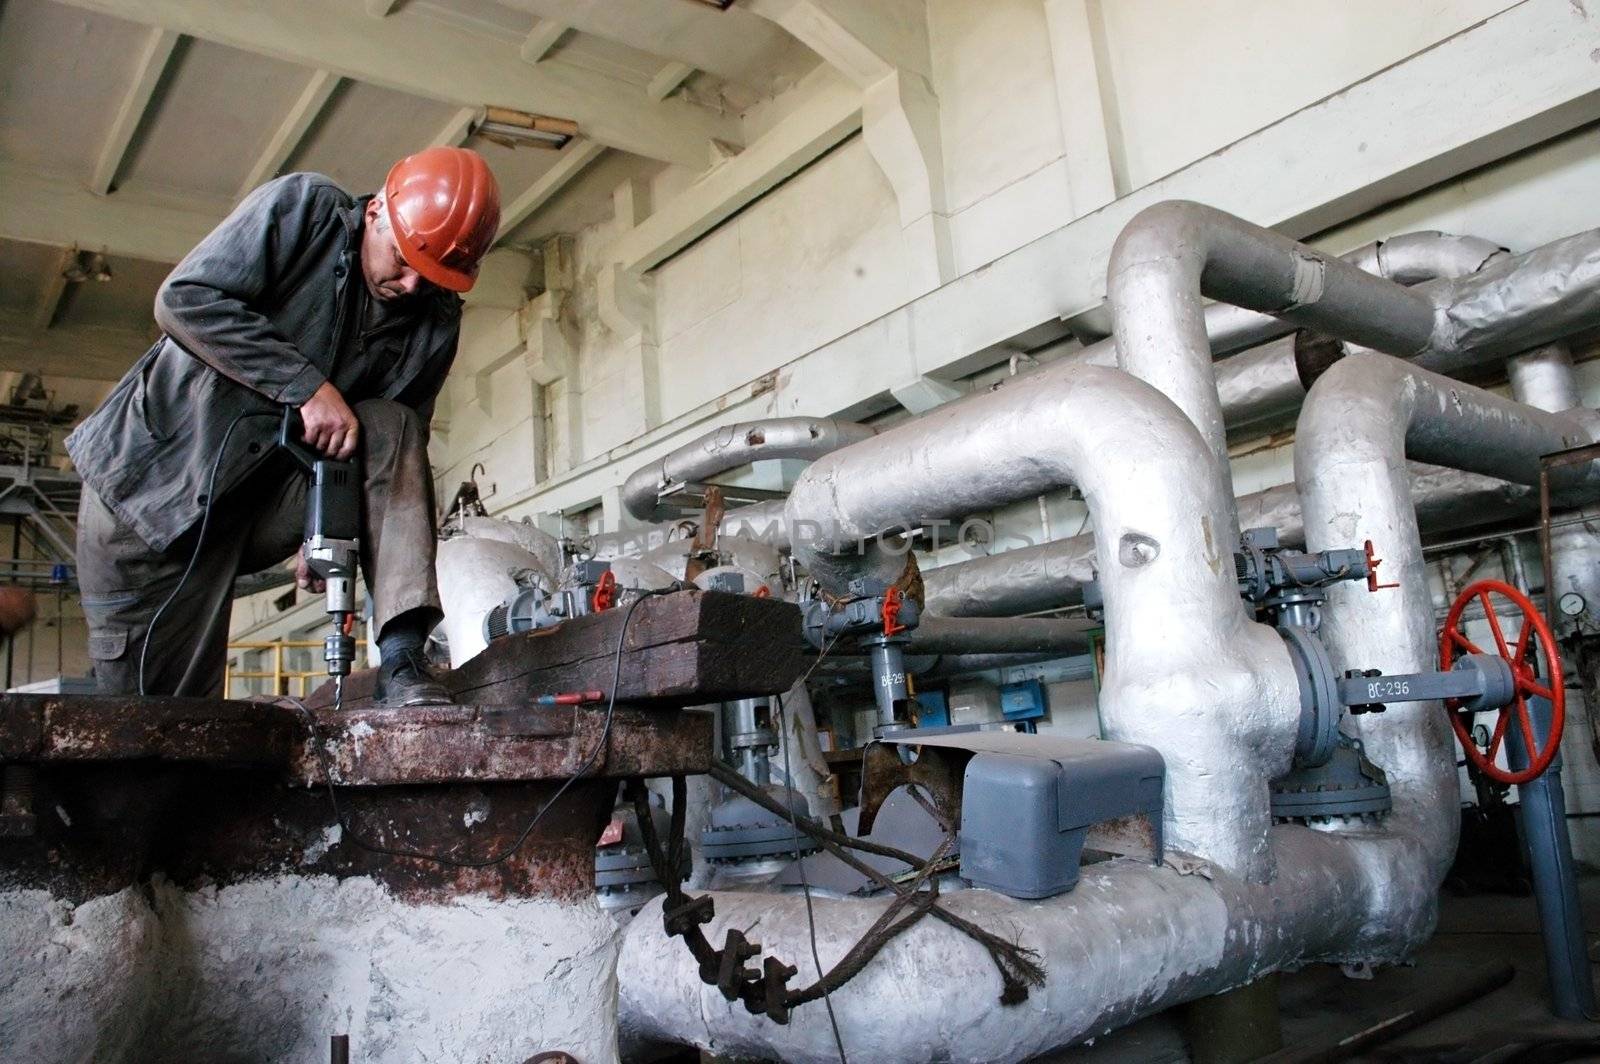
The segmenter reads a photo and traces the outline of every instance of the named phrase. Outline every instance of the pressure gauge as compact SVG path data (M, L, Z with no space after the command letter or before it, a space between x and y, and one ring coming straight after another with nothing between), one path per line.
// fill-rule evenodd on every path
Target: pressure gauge
M1563 615L1570 617L1575 617L1583 613L1586 608L1586 602L1582 595L1577 592L1568 592L1560 596L1558 603L1558 608Z

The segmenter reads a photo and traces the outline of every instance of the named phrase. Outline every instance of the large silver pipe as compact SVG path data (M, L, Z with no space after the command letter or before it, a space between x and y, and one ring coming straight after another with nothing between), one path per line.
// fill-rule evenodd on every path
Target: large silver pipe
M1374 275L1408 286L1443 278L1465 277L1504 257L1510 252L1489 240L1434 231L1417 231L1370 243L1338 257L1344 261ZM1225 303L1212 303L1205 307L1206 327L1214 357L1220 358L1288 335L1297 329L1292 321ZM1072 358L1100 365L1116 365L1115 348L1109 338L1088 346Z
M1374 593L1355 583L1331 587L1321 631L1336 670L1359 668L1402 674L1435 668L1438 656L1432 604L1406 464L1407 456L1526 485L1537 483L1540 455L1589 441L1579 418L1536 410L1392 358L1364 353L1338 361L1312 388L1296 428L1295 468L1303 509L1308 550L1356 546L1369 538L1384 561L1382 575L1400 586ZM1393 704L1386 712L1353 719L1368 755L1387 772L1395 805L1385 827L1410 835L1418 849L1415 862L1407 866L1408 886L1436 890L1454 853L1458 823L1456 774L1451 735L1439 702ZM1556 486L1580 496L1600 491L1600 463L1562 470Z
M1121 231L1112 251L1107 276L1108 298L1113 310L1119 366L1161 389L1196 424L1214 457L1213 476L1232 494L1223 415L1205 322L1203 296L1314 327L1338 338L1408 357L1426 350L1434 334L1435 317L1432 303L1414 291L1368 273L1356 266L1212 208L1185 201L1169 201L1144 209ZM1220 530L1230 544L1238 530L1232 522Z
M1180 1003L1215 994L1300 962L1397 962L1430 932L1437 891L1423 891L1409 868L1417 863L1406 837L1376 831L1357 839L1287 825L1272 830L1278 875L1271 884L1251 884L1208 866L1195 875L1124 859L1085 866L1073 891L1041 901L1016 900L987 890L944 892L940 902L976 925L1008 935L1046 960L1045 983L1017 1008L997 1005L1002 985L984 948L938 920L924 919L894 939L854 978L830 997L851 1058L886 1064L918 1064L925 1061L1020 1061L1115 1029ZM826 1010L819 1001L798 1008L785 1026L745 1012L702 981L689 950L663 932L659 900L653 900L624 931L618 965L621 1035L626 1053L657 1044L694 1045L731 1056L815 1064L839 1060ZM764 952L796 965L810 979L811 938L806 899L791 895L716 892L708 937L720 943L728 929L759 927ZM816 899L812 899L817 949L824 970L836 964L884 911L888 899ZM1217 777L1249 771L1241 765L1224 765ZM959 992L930 993L928 987L959 988Z
M1600 229L1581 232L1492 264L1476 274L1455 280L1431 282L1416 289L1434 301L1440 321L1435 340L1419 364L1448 375L1465 366L1524 352L1592 327L1600 317Z
M670 484L702 481L755 461L787 458L814 459L874 434L872 427L829 418L793 417L747 422L719 427L670 452L662 458L636 470L624 483L621 494L624 505L635 518L649 521L670 515L670 508L659 507L658 493Z
M1082 585L1094 577L1094 535L1090 533L923 570L925 601L929 614L974 617L1012 616L1072 606L1082 602ZM1538 495L1532 488L1470 473L1411 462L1411 491L1420 527L1430 536L1538 513ZM1240 528L1276 527L1284 545L1299 547L1305 540L1299 492L1289 483L1238 498Z
M1253 880L1271 878L1268 793L1262 782L1287 771L1299 716L1299 688L1280 636L1246 616L1234 579L1231 540L1222 531L1236 520L1234 504L1214 475L1212 456L1184 414L1155 389L1117 370L1084 366L945 406L815 462L798 479L786 508L797 558L834 593L867 566L898 576L901 557L854 546L885 531L982 511L1076 483L1101 531L1095 555L1105 602L1106 658L1100 704L1107 737L1149 744L1164 753L1168 770L1167 832L1172 844ZM802 519L838 538L803 538ZM1151 638L1160 631L1183 632L1181 641ZM1250 766L1219 776L1218 766Z

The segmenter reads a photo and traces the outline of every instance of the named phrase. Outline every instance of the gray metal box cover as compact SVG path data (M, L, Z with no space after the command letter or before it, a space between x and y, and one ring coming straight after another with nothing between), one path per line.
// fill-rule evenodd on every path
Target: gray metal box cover
M1020 735L1003 743L1003 749L976 753L965 769L962 803L960 875L976 884L1018 898L1042 898L1068 891L1076 884L1085 840L1092 825L1135 815L1148 816L1155 860L1160 860L1164 762L1155 749L1110 741Z

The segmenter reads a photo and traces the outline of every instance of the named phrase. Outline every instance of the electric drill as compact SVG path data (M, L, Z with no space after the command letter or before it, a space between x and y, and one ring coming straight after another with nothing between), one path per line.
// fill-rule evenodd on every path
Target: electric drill
M361 496L361 480L356 460L339 461L317 453L302 442L303 425L296 409L285 407L277 444L294 458L309 474L302 554L311 572L326 583L326 612L332 616L335 630L324 638L324 657L329 674L342 689L342 678L350 673L354 652L354 585L358 563Z

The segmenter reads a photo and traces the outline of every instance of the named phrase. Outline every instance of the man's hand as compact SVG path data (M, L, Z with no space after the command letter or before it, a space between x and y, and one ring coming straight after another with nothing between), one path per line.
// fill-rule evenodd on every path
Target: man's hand
M323 593L326 589L326 583L312 573L303 554L297 556L295 576L297 587L317 593Z
M327 457L342 460L350 458L357 449L359 437L359 423L355 415L331 381L325 381L299 410L303 426L303 441Z

